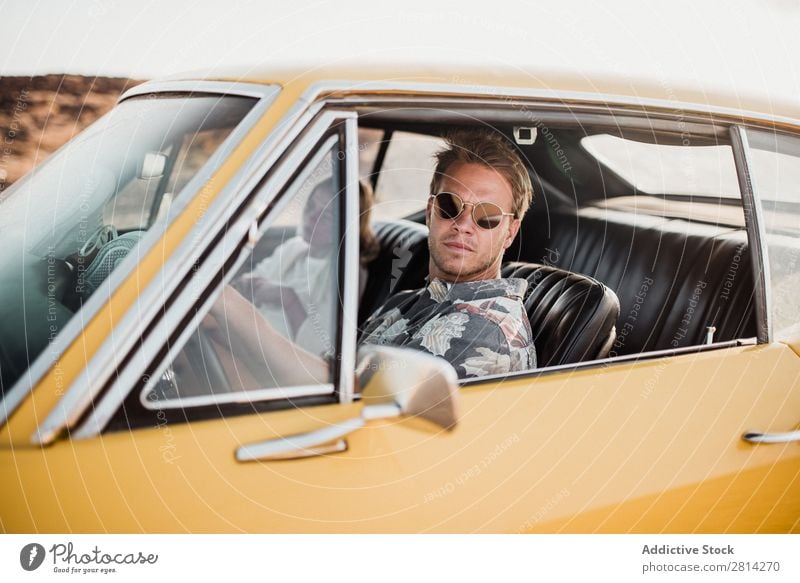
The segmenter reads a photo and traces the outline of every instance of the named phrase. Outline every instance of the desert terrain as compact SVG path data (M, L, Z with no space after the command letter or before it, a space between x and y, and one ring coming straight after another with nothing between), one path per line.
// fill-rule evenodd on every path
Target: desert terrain
M0 201L5 190L67 141L112 108L121 93L143 81L124 78L54 75L23 77L0 77Z

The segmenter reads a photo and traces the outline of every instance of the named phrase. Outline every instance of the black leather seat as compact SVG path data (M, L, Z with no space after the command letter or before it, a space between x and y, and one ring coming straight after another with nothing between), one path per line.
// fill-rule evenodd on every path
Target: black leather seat
M554 282L544 277L544 266L563 269L566 298L570 297L568 281L577 281L567 275L584 274L595 286L593 294L600 295L596 285L601 281L616 294L619 303L616 336L609 354L613 356L704 344L709 326L716 329L714 341L723 341L755 336L754 279L744 230L735 228L587 206L582 210L564 209L528 214L517 239L505 256L506 261L524 261L538 264L528 275L541 274L541 283ZM427 230L423 225L407 221L380 223L376 229L382 244L381 256L370 266L370 277L362 306L361 322L393 292L423 286L428 267ZM550 341L542 337L537 345L540 366L596 357L591 341L582 357L580 346L562 348L553 362L548 357ZM540 315L529 309L534 334L539 335ZM538 302L543 288L527 299ZM509 276L508 266L502 273ZM581 311L576 318L586 317ZM562 309L554 304L551 309Z
M610 354L615 356L704 344L709 326L716 329L714 341L722 341L756 336L753 294L753 272L747 248L747 236L742 229L592 207L577 211L573 209L528 216L522 230L523 234L507 252L506 258L539 262L595 277L613 289L619 298L621 311L617 326L617 338Z
M376 222L373 227L380 246L378 256L367 266L368 278L359 309L358 328L391 295L400 291L419 288L425 285L425 279L428 273L427 227L421 224L405 220L399 220L388 222Z
M551 266L529 263L516 262L503 265L502 277L525 278L529 283L524 302L530 320L539 367L552 366L607 357L615 338L615 325L620 311L619 302L613 291L595 279Z
M614 339L614 325L619 314L619 303L613 292L601 283L587 276L575 274L555 267L525 263L511 263L502 268L503 277L522 277L530 282L524 303L531 322L539 367L606 357ZM406 290L417 289L425 285L428 267L427 227L410 221L399 220L390 222L377 222L374 227L380 246L378 257L369 264L367 281L359 312L359 326L392 294Z

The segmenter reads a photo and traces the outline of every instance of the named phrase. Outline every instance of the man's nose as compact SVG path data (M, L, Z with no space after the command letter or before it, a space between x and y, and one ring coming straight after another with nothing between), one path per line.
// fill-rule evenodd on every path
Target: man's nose
M472 215L472 207L467 205L463 209L457 218L453 221L456 228L461 231L470 231L475 228L475 226Z

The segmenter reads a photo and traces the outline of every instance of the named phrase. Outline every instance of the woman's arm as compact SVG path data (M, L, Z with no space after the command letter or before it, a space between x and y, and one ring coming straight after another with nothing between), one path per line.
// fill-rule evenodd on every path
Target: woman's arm
M211 308L210 314L216 320L221 332L225 335L234 357L242 361L257 379L272 379L277 386L289 386L326 383L330 381L330 366L324 359L305 350L282 336L263 318L256 307L230 286L225 286L221 295Z

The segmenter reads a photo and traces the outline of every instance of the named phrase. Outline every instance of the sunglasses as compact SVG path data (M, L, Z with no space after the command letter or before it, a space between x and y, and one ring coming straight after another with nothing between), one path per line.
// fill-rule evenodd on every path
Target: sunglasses
M490 230L495 228L501 224L504 216L509 216L514 217L515 213L504 212L501 207L494 203L488 202L471 203L463 201L458 195L448 192L441 192L436 194L430 195L434 202L433 206L437 214L440 218L454 220L459 217L467 205L472 206L472 219L479 228Z

